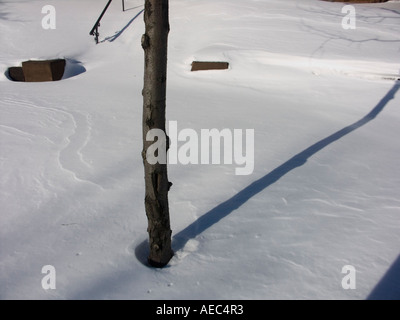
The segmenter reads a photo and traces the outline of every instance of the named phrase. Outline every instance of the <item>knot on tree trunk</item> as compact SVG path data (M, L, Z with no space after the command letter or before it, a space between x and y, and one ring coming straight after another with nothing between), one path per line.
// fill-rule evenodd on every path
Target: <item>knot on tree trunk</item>
M147 34L143 34L141 40L141 44L143 49L146 50L148 47L149 49L150 43L150 39L148 35Z

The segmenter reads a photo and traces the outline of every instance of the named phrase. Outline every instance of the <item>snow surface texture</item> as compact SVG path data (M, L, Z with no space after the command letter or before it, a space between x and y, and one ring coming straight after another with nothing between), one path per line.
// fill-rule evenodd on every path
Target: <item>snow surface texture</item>
M400 298L400 143L400 91L397 79L400 69L400 6L398 0L380 4L357 4L357 30L342 29L343 4L311 0L171 0L167 118L178 122L178 129L255 129L255 169L252 175L235 176L234 165L169 165L169 177L174 184L169 195L175 257L165 269L150 269L142 263L146 254L147 222L144 210L144 184L141 154L141 127L143 56L140 40L144 31L143 0L126 0L126 11L122 13L120 1L114 1L101 22L99 46L88 34L106 2L96 0L0 1L0 146L1 185L0 190L0 299L331 299ZM18 83L7 80L6 69L27 59L68 58L67 72L62 81L42 83ZM229 61L228 71L189 72L192 60ZM53 265L56 270L56 290L43 290L41 283L43 265ZM42 7L52 4L56 9L56 30L42 29ZM344 290L342 267L351 264L356 270L356 289Z

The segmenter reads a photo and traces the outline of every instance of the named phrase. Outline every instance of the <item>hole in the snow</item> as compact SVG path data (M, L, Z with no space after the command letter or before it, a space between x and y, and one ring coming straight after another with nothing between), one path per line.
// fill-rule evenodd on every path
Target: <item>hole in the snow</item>
M51 60L31 60L22 62L22 66L8 68L6 75L9 80L21 82L36 82L57 81L70 78L78 75L87 71L79 61L71 59L53 59Z

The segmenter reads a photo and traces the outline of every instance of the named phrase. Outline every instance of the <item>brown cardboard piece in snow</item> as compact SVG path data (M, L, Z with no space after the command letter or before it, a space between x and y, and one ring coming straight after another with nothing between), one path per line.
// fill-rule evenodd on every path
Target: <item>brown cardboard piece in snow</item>
M66 63L65 59L56 59L52 60L36 61L32 60L23 62L22 65L23 72L26 82L32 82L55 81L61 80L64 73Z
M228 69L229 67L229 63L227 62L223 62L197 61L193 61L192 63L192 67L191 71L210 70L221 70Z

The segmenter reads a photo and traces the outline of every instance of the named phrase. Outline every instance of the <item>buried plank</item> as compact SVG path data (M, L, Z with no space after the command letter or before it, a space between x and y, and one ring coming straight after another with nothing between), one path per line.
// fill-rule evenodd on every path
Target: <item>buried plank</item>
M56 81L61 80L64 73L66 63L65 59L53 59L55 60L34 61L32 60L23 62L22 65L23 72L26 82L33 82Z
M229 63L227 62L223 62L197 61L193 61L192 63L192 67L191 71L210 70L221 70L228 69L229 67Z

